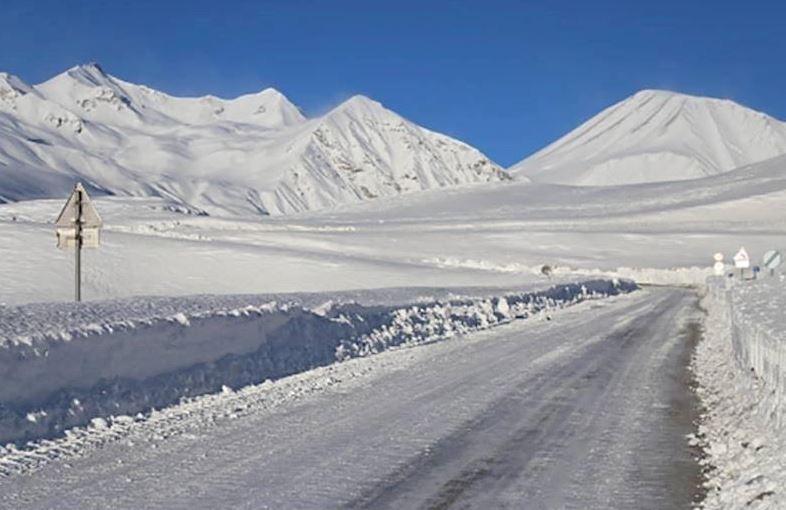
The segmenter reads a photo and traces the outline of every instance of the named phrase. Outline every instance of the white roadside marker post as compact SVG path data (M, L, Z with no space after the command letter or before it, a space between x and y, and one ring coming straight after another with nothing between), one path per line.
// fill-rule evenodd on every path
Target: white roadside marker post
M715 276L723 276L725 272L724 255L719 252L714 254L713 258L714 260L713 271Z
M99 244L99 230L102 226L102 221L82 184L77 183L55 223L57 238L57 246L61 249L75 248L75 302L81 302L81 254L82 248L97 248Z

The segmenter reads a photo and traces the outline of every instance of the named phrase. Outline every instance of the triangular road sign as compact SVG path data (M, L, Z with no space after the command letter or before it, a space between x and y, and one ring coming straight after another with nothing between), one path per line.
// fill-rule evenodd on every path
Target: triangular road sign
M89 197L81 183L77 183L73 191L55 222L58 248L63 249L75 248L75 302L81 302L81 256L82 248L94 248L99 246L99 230L102 225L102 221Z
M99 215L82 184L78 183L66 203L55 223L56 228L75 228L77 219L79 198L81 198L81 224L83 229L101 228L102 221Z
M747 252L744 247L741 247L737 254L734 257L735 266L741 269L745 269L750 267L750 258Z

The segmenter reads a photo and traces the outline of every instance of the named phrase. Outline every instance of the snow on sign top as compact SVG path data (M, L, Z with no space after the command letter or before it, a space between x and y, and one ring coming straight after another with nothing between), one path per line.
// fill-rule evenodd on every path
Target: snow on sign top
M81 194L81 225L83 229L94 229L102 227L102 221L99 215L82 184L78 183L66 203L55 223L56 228L61 229L75 229L77 220L78 210L78 200Z
M741 247L737 254L734 257L735 267L741 269L750 268L750 258L747 252L744 247Z
M102 221L84 188L81 184L77 184L56 221L57 246L61 249L82 248L97 248L100 242L99 229L102 225ZM77 236L77 221L81 225Z

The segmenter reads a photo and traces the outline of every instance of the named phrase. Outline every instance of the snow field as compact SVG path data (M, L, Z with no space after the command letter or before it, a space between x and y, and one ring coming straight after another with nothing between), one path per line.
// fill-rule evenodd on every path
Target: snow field
M708 293L702 303L707 311L705 338L698 346L693 365L699 384L697 390L705 410L695 443L703 445L707 457L701 461L706 468L708 494L702 506L707 509L772 508L786 508L786 494L782 489L786 484L786 442L784 438L784 399L786 360L783 327L775 328L782 320L782 314L773 312L773 307L783 306L783 282L777 279L754 282L735 282L713 278L708 281Z
M170 405L184 398L253 384L359 356L366 356L405 344L431 342L521 318L530 317L585 300L633 291L638 287L630 281L592 280L541 289L484 291L463 293L420 289L406 301L391 302L368 291L365 305L339 295L207 296L187 298L129 299L78 305L68 304L27 305L0 308L0 372L6 374L0 393L0 443L17 443L60 435L65 429L112 416L131 415ZM60 329L42 329L40 322L63 325ZM417 298L441 293L443 297L426 301Z

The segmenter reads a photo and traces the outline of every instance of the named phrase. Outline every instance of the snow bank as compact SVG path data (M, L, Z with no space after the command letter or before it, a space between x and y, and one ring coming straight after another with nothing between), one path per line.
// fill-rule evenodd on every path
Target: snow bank
M712 273L712 269L708 267L697 267L654 268L641 268L619 267L614 270L588 270L578 269L574 271L579 275L602 277L613 277L633 280L639 284L648 285L691 286L703 286L706 280Z
M782 312L786 307L786 284L778 278L772 278L732 285L727 280L722 288L717 281L713 286L713 295L724 297L728 303L731 323L731 339L736 362L741 370L758 380L770 390L758 404L757 410L762 413L763 419L779 430L786 427L786 318Z
M699 383L698 393L706 409L696 441L704 446L707 458L702 461L708 468L708 494L703 506L710 509L765 508L786 508L786 434L784 391L786 387L786 330L782 311L786 303L786 287L779 278L752 282L740 282L711 278L708 282L708 296L702 301L708 312L705 341L699 344L693 366Z
M628 281L596 280L563 284L540 290L464 290L426 289L358 292L326 295L227 296L133 299L81 304L42 304L0 308L0 435L0 442L21 441L57 435L67 428L84 424L97 417L132 414L176 403L181 399L278 378L353 357L369 355L398 345L429 342L488 327L582 301L634 290L636 285Z
M621 267L614 269L592 269L553 265L551 267L553 275L594 277L599 278L620 278L632 280L640 284L653 285L703 286L706 280L712 273L712 269L708 267L675 267L671 268ZM472 269L506 273L541 274L543 265L530 265L518 263L501 263L489 260L467 259L452 257L435 257L421 260L422 262L444 268L453 268Z

